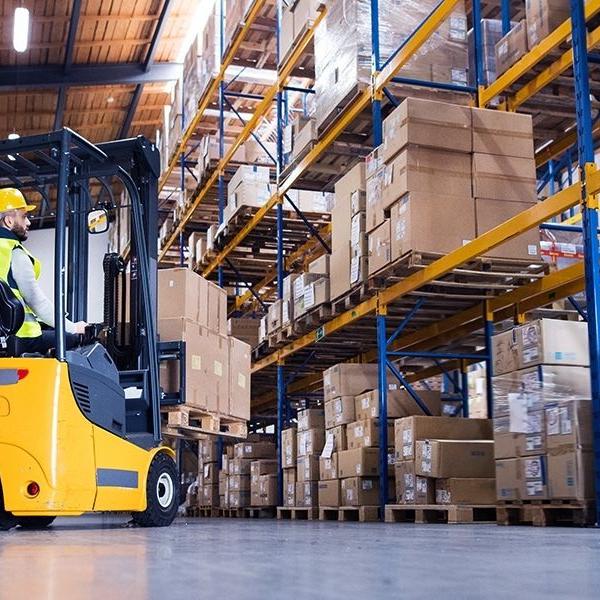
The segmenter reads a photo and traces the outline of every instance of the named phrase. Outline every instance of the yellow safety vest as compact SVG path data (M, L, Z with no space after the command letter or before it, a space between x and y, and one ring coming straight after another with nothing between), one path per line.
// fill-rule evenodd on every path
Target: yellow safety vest
M24 338L34 338L42 335L42 330L40 325L33 310L27 305L22 296L11 273L12 253L15 248L23 250L29 257L33 264L35 279L39 279L41 272L41 264L18 240L0 237L0 279L4 280L10 286L16 297L20 300L24 307L25 317L23 324L16 334L17 337Z

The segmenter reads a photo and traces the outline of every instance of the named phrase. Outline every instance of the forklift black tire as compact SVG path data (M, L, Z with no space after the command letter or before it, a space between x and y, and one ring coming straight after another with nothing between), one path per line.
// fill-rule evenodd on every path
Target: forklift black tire
M153 459L150 465L147 481L146 493L147 497L147 507L145 511L133 513L132 518L137 525L144 527L162 527L169 526L173 521L177 513L179 505L179 480L177 468L174 460L164 452L159 452Z
M28 517L20 517L16 518L16 522L21 528L29 530L33 530L44 529L50 526L54 521L56 517L54 516L32 516Z

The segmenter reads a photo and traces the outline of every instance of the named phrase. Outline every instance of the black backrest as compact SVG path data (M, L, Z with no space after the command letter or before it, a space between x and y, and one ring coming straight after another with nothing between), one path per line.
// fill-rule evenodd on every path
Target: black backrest
M0 280L0 336L4 337L16 334L23 324L25 316L23 305L10 287L7 282Z

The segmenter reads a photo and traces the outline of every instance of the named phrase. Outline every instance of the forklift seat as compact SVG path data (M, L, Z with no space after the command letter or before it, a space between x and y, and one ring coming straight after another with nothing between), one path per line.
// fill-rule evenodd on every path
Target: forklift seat
M14 335L22 327L25 317L24 306L14 293L6 281L0 280L0 336L5 337Z

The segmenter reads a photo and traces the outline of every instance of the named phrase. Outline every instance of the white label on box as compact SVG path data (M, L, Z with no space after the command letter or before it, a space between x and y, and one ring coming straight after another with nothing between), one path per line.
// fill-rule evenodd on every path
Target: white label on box
M214 364L214 374L220 377L223 373L222 364L220 361L216 361L215 359Z
M284 324L289 322L290 321L289 314L289 303L286 301L284 301L282 307L282 321Z
M355 427L355 436L358 437L363 437L364 433L364 427L361 425L359 425Z
M426 494L428 490L428 483L426 478L420 477L416 476L418 477L415 477L416 481L416 488L417 492L422 494Z
M292 126L290 125L284 128L284 140L283 138L284 153L290 153L292 150Z
M321 457L328 459L328 466L325 468L330 468L329 463L330 463L330 459L332 455L334 447L334 438L333 434L328 432L326 438L326 442L323 449Z
M304 466L304 473L305 479L310 479L310 460L306 460Z
M348 502L352 501L354 496L353 494L353 490L351 489L352 488L344 490L346 491L346 498Z
M412 444L404 444L403 447L403 457L411 457L412 455Z
M404 444L412 444L412 429L404 429L402 435L402 439Z
M536 458L525 459L525 479L533 479L538 478L542 476L542 464L541 459L536 457Z
M543 482L538 480L539 481L530 481L526 482L526 491L528 496L537 496L542 494L543 490Z
M568 407L561 407L559 416L560 422L560 433L563 435L571 434L573 432L572 421L570 416L570 412Z
M525 396L520 393L509 393L507 396L509 411L509 431L517 433L527 433L527 405Z
M359 213L352 218L351 227L351 246L358 245L360 241L361 227L360 228L362 215L363 214Z
M528 245L528 255L533 256L537 256L538 252L538 248L537 245Z
M314 284L310 284L304 288L304 304L306 309L310 308L315 305L315 301Z
M523 351L523 360L524 364L526 364L534 362L538 359L539 355L539 353L537 347L533 347L535 348L525 349Z
M334 409L335 414L338 415L342 414L343 410L342 400L339 398L335 400Z
M252 450L252 445L248 444L247 443L244 447L244 454L251 454Z
M396 221L395 230L395 238L397 241L401 241L405 238L407 229L405 220L398 220Z
M364 439L365 446L370 447L371 445L371 441L370 436L365 436Z
M367 397L363 397L361 400L361 403L362 409L366 409L369 408L369 404L370 404L368 395Z
M294 299L297 300L302 298L304 293L305 288L304 285L304 279L302 276L297 278L294 282Z
M191 366L192 370L201 370L202 366L202 360L200 355L192 355L191 362Z
M414 487L414 478L412 474L404 474L404 486L407 490L415 488Z
M240 373L238 373L238 380L237 378L238 385L240 388L245 389L246 387L246 377L244 374Z
M534 413L528 414L526 418L526 431L523 433L530 434L541 433L543 429L542 414L538 412Z
M404 498L407 503L414 503L415 499L415 493L414 489L406 489L404 493Z
M560 430L559 407L546 408L546 432L548 436L555 435L560 435Z
M209 477L210 468L209 464L206 464L204 467L204 476L205 478Z
M437 490L436 491L436 503L441 504L447 504L451 503L450 500L450 492L447 490L439 489Z
M370 480L363 480L362 483L362 489L365 490L369 490L373 489L373 482Z
M378 410L376 406L373 406L371 409L371 416L372 418L376 418L378 415L377 410Z
M542 435L531 435L526 437L526 450L530 452L537 450L542 448Z
M350 283L352 284L356 283L359 279L360 257L352 257L350 267Z
M398 384L394 383L389 383L388 386L388 390L394 391L398 390Z
M360 463L356 465L356 475L360 476L362 473L362 466Z
M169 287L174 287L175 285L175 281L173 280L169 280Z
M298 417L298 427L303 430L307 429L308 423L308 415L304 414L303 414Z

